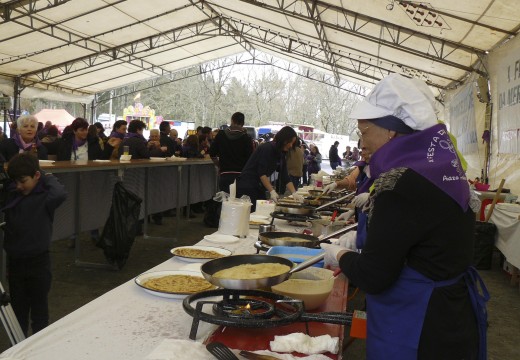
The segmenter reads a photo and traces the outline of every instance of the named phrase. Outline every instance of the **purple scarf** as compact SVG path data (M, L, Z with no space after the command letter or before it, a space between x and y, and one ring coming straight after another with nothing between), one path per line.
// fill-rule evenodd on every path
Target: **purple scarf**
M469 202L469 187L465 173L462 167L453 144L450 139L448 132L444 124L437 124L425 130L401 137L397 137L385 144L372 155L370 162L370 168L371 178L376 179L382 174L394 168L403 167L411 169L424 177L456 201L465 212L468 208Z
M109 136L109 137L113 137L118 138L122 140L125 138L125 134L120 133L115 131L112 131Z
M37 147L41 146L41 142L40 140L36 135L32 142L28 144L24 142L19 133L15 132L13 137L16 144L19 148L20 149L24 151L28 151L32 149L33 144Z
M83 146L86 142L88 140L80 140L78 141L74 135L73 138L73 151L75 152L77 151L79 147Z

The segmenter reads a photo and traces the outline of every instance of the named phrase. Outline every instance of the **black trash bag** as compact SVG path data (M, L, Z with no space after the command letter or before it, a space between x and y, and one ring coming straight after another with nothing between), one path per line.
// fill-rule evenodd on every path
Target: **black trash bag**
M119 269L122 269L128 258L130 250L136 236L142 199L135 194L129 191L123 186L122 182L117 182L114 187L112 202L109 216L106 222L101 236L95 245L102 248L107 259L110 264L116 264Z
M474 260L474 266L479 270L487 270L491 269L492 265L492 257L497 229L495 224L487 222L481 222L477 221L475 229L475 237Z
M206 202L206 209L203 221L207 227L213 228L217 228L219 227L219 223L221 212L222 206L222 202L220 202L216 201L212 199Z

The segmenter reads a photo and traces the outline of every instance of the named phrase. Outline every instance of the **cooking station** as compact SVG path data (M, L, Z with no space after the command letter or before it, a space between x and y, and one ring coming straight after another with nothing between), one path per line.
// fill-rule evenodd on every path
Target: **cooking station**
M193 337L198 342L207 343L218 341L236 349L253 351L267 349L274 336L300 332L315 336L327 334L339 338L341 343L344 333L344 324L348 323L350 315L346 313L348 280L341 274L334 281L334 287L327 301L318 309L307 312L303 311L301 302L282 302L271 308L272 301L283 300L283 296L270 293L273 298L261 303L258 299L265 293L260 291L246 292L247 301L253 309L245 311L243 301L238 302L238 318L213 313L213 304L206 305L208 309L206 315L198 315L197 320L193 315L197 307L194 303L207 295L211 296L211 301L215 301L216 294L221 300L238 298L235 290L214 290L208 294L200 293L184 299L170 299L151 295L135 284L132 279L52 324L45 329L7 350L0 357L10 357L17 359L33 360L68 358L78 360L144 359L166 339L188 340ZM255 254L254 244L258 237L258 230L251 229L249 236L234 243L217 244L203 239L197 245L223 247L236 254ZM188 264L173 257L148 271L177 270ZM303 229L289 225L287 221L276 219L274 223L279 230L294 232ZM273 313L277 315L271 318L251 317L247 314ZM325 354L332 359L341 359L341 345L339 355ZM222 311L233 312L226 304Z

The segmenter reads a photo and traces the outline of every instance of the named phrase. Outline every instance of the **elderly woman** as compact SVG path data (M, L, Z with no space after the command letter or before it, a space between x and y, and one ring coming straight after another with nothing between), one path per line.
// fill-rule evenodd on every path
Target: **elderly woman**
M47 150L45 146L43 146L37 135L38 120L34 116L30 115L28 116L22 116L17 119L16 126L17 130L11 139L6 139L0 143L0 153L5 159L5 161L9 161L15 154L26 152L32 152L40 159L47 160Z
M62 138L58 140L57 160L61 161L70 160L85 160L108 159L115 146L119 144L121 140L114 138L108 140L103 149L101 148L99 138L88 134L88 130L89 124L84 118L76 118L71 124L66 131L64 130Z
M324 245L326 262L333 266L337 264L348 278L367 293L367 359L486 359L486 321L485 302L489 296L473 265L475 212L478 208L478 201L470 191L460 159L444 125L437 122L433 95L424 82L394 74L382 80L355 109L351 117L357 119L363 153L370 156L370 176L375 180L367 202L363 209L368 215L368 231L364 250L360 253L333 245ZM478 293L476 283L480 286L484 295Z

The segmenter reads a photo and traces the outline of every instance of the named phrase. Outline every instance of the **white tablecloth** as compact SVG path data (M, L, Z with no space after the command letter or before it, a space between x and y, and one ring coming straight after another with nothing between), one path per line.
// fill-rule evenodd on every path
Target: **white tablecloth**
M520 222L519 218L520 214L520 205L504 203L497 203L490 218L490 222L494 223L497 227L497 236L495 244L496 246L513 266L520 268ZM487 213L489 206L485 208Z
M1 354L0 358L32 360L54 360L58 359L85 360L113 360L117 359L132 360L143 359L166 338L177 339L188 339L193 318L183 311L181 299L169 299L151 295L136 285L132 279L80 308ZM197 245L217 246L231 250L236 254L248 254L256 252L253 245L257 238L258 230L251 229L250 235L235 243L219 245L202 239ZM173 270L178 269L189 264L174 257L148 271ZM197 334L197 341L203 341L217 326L201 322ZM303 229L289 226L284 222L276 220L279 230L294 231Z

